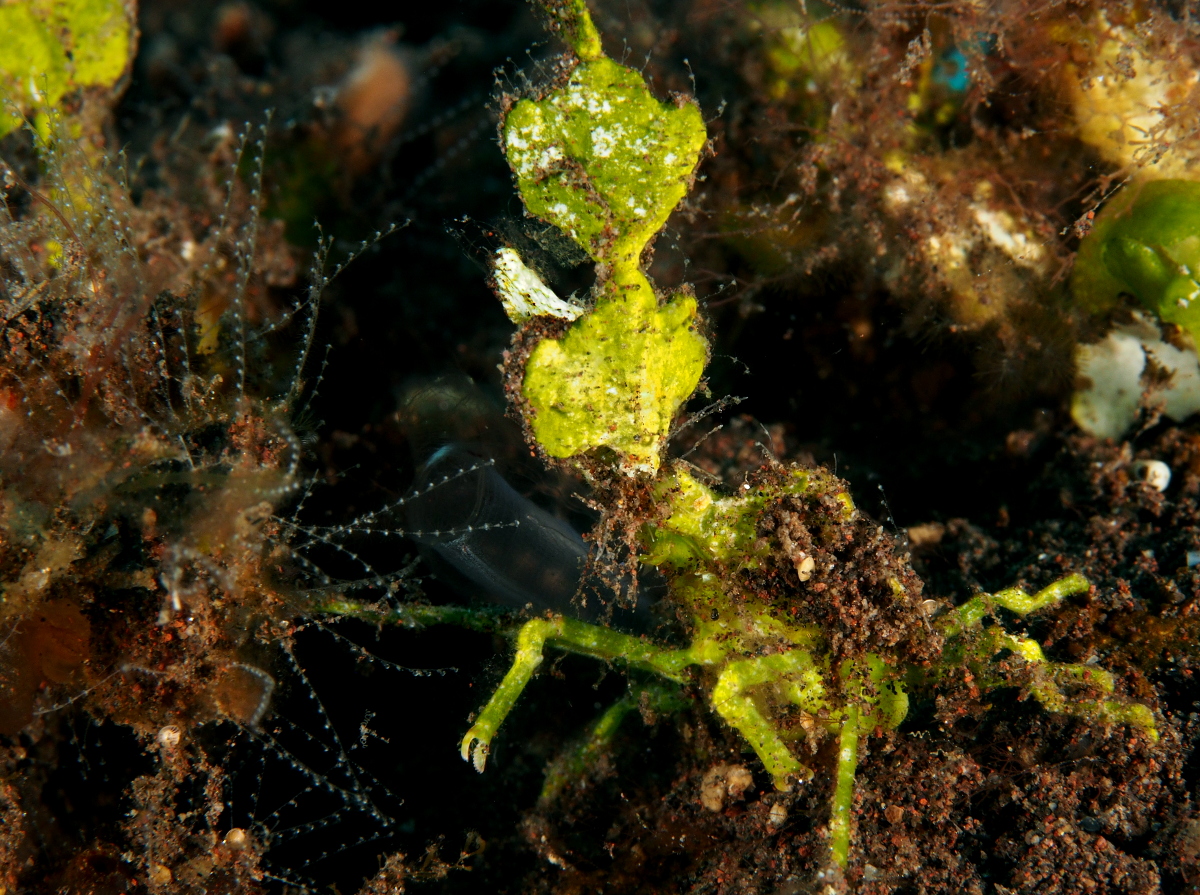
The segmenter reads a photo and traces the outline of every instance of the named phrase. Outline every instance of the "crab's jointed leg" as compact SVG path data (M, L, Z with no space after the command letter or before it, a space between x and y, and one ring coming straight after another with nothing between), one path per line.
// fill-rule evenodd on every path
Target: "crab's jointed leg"
M683 680L683 668L695 662L689 650L664 649L638 637L561 616L531 620L523 625L517 635L515 656L511 667L463 740L461 746L462 759L472 761L477 771L482 772L485 767L491 741L542 661L544 646L548 643L568 651L608 660L620 660L679 682Z
M846 707L839 735L835 788L831 806L830 829L832 861L843 868L847 862L851 827L851 817L858 753L859 725L860 721L858 707L852 704Z
M813 773L794 757L773 723L764 716L747 691L756 686L785 682L788 678L806 679L815 667L811 654L802 649L795 648L785 652L731 661L721 672L712 694L712 705L725 721L737 730L754 749L779 790L789 792L796 777L808 779Z
M1034 678L1030 685L1030 692L1047 711L1114 723L1125 724L1139 728L1153 741L1157 741L1159 737L1152 711L1145 705L1106 699L1096 700L1071 700L1060 688L1058 680L1072 679L1090 684L1105 694L1110 694L1116 689L1111 673L1102 668L1082 664L1053 662L1046 657L1040 645L1031 639L1002 632L998 627L986 631L984 641L990 653L995 653L1006 647L1034 667Z
M547 771L539 801L545 803L554 798L571 782L583 778L587 769L595 765L601 755L607 750L626 717L640 709L652 713L680 711L690 704L681 697L678 688L668 684L653 683L647 686L633 689L612 705L595 721L583 742L573 751L556 760Z
M1084 576L1076 573L1057 580L1032 596L1017 587L1008 588L991 595L980 594L966 601L947 616L942 626L946 634L951 636L978 626L989 612L992 605L1000 606L1019 615L1024 616L1057 603L1071 595L1087 592L1091 585Z
M1024 659L1035 671L1030 691L1043 707L1051 712L1129 725L1141 729L1153 742L1159 739L1153 712L1145 705L1114 700L1071 700L1059 687L1058 681L1069 678L1091 684L1105 694L1114 692L1113 676L1102 668L1081 664L1053 662L1046 657L1040 645L1031 639L1006 632L999 625L982 631L967 653L968 660L984 662L1005 648ZM1055 604L1070 595L1087 592L1091 585L1081 574L1072 574L1056 581L1032 596L1017 588L1009 588L992 595L981 594L967 601L946 617L942 631L952 637L980 627L993 604L1023 616Z

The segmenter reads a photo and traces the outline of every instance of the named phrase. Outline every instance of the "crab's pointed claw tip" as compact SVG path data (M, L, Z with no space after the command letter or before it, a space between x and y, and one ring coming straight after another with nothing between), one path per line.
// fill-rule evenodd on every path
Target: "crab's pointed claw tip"
M487 758L490 750L488 742L478 737L473 728L463 739L460 752L463 761L471 761L476 771L482 774L485 769Z

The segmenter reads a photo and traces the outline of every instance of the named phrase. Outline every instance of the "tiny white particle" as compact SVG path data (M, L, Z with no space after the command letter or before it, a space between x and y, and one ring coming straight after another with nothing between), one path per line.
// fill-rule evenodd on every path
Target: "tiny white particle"
M1171 469L1167 464L1159 460L1136 461L1132 467L1133 474L1147 485L1160 492L1165 491L1171 482Z

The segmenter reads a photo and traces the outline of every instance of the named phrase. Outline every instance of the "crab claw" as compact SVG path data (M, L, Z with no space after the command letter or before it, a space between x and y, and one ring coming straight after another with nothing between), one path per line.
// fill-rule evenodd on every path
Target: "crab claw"
M461 756L464 761L470 760L477 772L483 773L490 749L489 742L478 734L474 726L463 739L460 752Z

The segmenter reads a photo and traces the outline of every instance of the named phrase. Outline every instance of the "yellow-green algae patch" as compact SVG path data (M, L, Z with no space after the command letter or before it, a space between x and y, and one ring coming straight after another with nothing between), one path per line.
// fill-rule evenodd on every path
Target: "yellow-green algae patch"
M1097 218L1093 230L1080 246L1071 284L1077 300L1089 311L1103 313L1116 305L1122 293L1130 294L1162 321L1179 325L1200 343L1200 183L1172 178L1133 184L1124 188Z
M124 73L132 52L134 36L131 18L121 0L25 0L21 2L0 5L0 97L0 137L20 126L24 114L56 106L72 88L112 87Z

